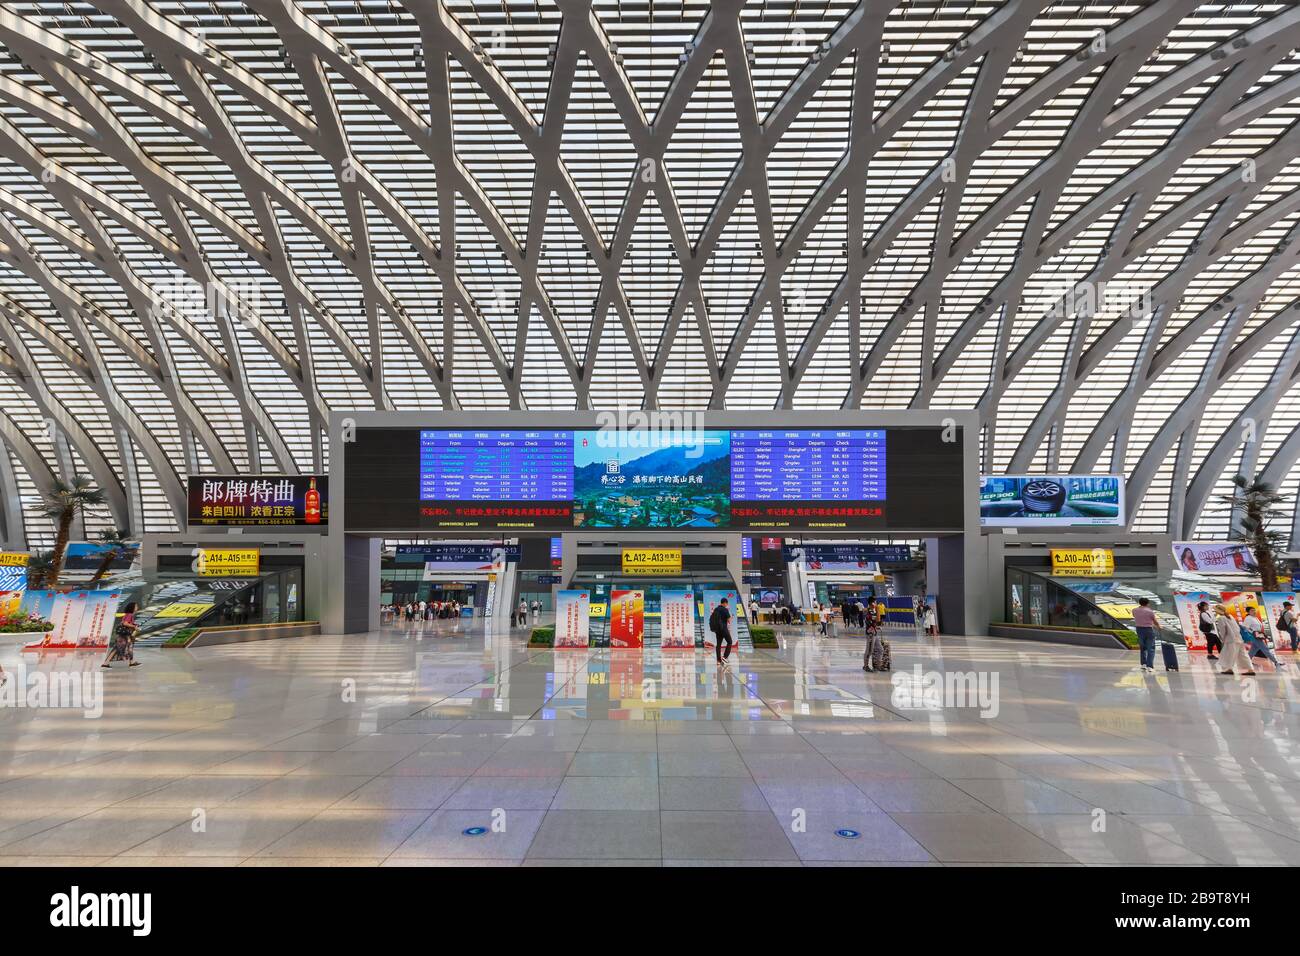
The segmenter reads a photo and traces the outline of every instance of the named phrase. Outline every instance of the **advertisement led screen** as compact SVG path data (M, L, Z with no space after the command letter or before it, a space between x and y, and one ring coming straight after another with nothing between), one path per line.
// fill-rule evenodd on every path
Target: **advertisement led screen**
M1241 542L1189 542L1175 541L1173 545L1173 553L1181 570L1203 573L1259 574L1259 567L1254 555L1248 546Z
M273 526L296 525L324 526L328 524L328 480L326 476L292 475L215 476L195 475L188 478L188 523L189 527L212 526Z
M1120 527L1124 526L1124 480L1118 476L1074 475L982 476L980 486L980 523L987 526L1021 526L1044 527L1096 526Z
M360 429L345 455L348 530L510 531L596 529L779 531L856 530L961 530L963 526L962 442L938 426L889 428L721 428L692 431L383 428Z

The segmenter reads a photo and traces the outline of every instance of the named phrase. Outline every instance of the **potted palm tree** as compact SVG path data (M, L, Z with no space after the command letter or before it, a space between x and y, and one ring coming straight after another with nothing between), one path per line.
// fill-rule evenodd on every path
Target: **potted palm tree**
M1263 591L1278 591L1278 576L1287 546L1287 535L1270 527L1285 516L1287 499L1272 484L1257 477L1252 481L1241 474L1232 479L1233 488L1230 494L1218 496L1220 502L1232 512L1234 532L1251 550L1258 565Z
M54 521L56 526L56 538L50 568L46 576L45 587L57 588L64 563L72 525L76 518L97 511L106 504L106 496L91 479L81 476L74 476L68 481L57 480L47 494L43 513Z
M133 543L129 529L112 529L102 532L99 536L99 543L104 549L103 556L100 564L89 583L90 587L99 582L108 572L115 561L121 558L130 557L133 549L129 546Z
M44 551L32 554L27 565L27 586L33 590L40 590L45 589L49 571L52 566L53 551Z

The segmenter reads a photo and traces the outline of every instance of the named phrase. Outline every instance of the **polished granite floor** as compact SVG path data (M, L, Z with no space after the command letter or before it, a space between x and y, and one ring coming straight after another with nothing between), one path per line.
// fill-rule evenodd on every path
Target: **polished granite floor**
M857 864L1300 864L1300 719L1291 678L1262 672L1253 684L1218 676L1202 658L1176 673L1140 674L1134 654L988 639L893 635L895 674L863 673L860 638L817 639L807 630L784 631L781 650L749 653L721 673L703 652L529 651L520 636L443 622L363 636L295 639L192 651L142 650L143 667L104 672L104 713L93 720L74 710L0 709L0 862L11 865L592 865L601 863L814 865ZM956 699L904 693L920 673L997 675L996 717ZM66 655L27 661L29 670L99 673L94 655ZM0 645L0 663L12 671L21 657L16 641Z

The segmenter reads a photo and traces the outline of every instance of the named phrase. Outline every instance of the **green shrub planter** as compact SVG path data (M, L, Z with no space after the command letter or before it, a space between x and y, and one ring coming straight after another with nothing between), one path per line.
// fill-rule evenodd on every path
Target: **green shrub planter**
M197 632L197 628L184 628L163 642L163 647L186 647L194 637Z
M553 625L552 626L536 627L531 630L528 645L530 647L548 648L553 647L555 629Z
M1115 637L1125 644L1129 649L1137 649L1139 645L1136 632L1129 630L1056 625L1045 625L1025 624L1009 622L993 622L997 627L1017 628L1095 634L1105 634Z
M750 627L749 631L752 643L755 648L762 647L775 648L779 646L777 641L775 632L772 628L762 627Z

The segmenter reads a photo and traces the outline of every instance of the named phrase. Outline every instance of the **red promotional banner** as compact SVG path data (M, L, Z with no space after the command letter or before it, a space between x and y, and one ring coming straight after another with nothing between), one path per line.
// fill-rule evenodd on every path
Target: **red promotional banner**
M643 647L644 621L644 592L639 590L612 590L611 595L610 620L610 648L639 648Z

